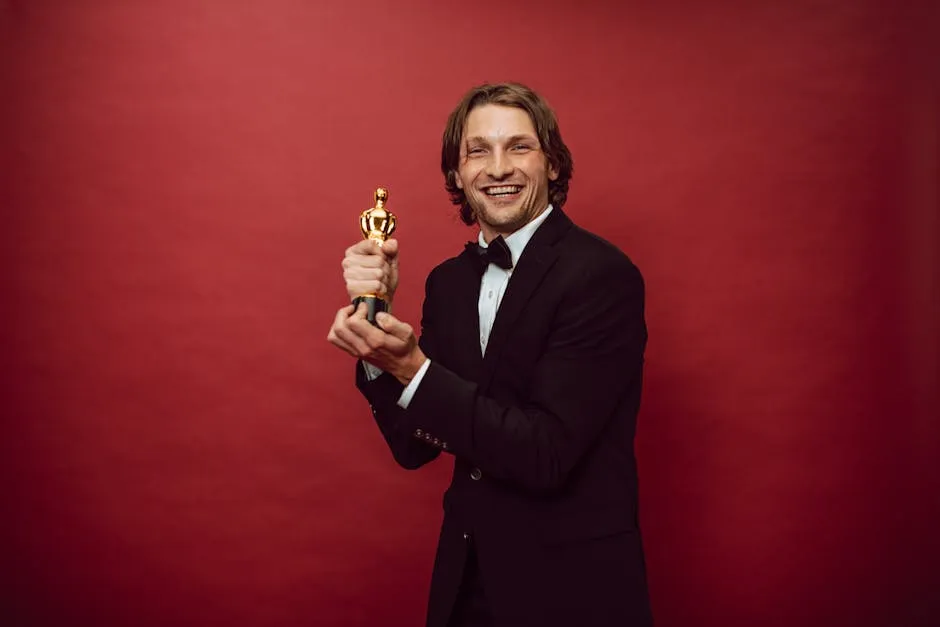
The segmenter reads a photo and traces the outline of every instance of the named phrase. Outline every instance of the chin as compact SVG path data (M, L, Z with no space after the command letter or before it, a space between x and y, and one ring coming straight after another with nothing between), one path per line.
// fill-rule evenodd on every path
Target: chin
M484 218L485 222L494 226L505 226L514 224L519 220L520 216L519 212L512 210L514 208L503 208L495 210L485 210L479 214Z

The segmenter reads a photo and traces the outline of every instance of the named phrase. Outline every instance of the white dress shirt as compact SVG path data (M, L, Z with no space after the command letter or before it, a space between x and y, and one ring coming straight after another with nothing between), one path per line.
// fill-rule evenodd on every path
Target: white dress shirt
M478 301L481 355L485 355L488 341L500 305L513 271L529 241L554 208L550 205L541 214L518 230L504 238L506 244L510 251L513 267L507 270L490 263L483 273ZM432 361L427 358L413 378L405 388L396 403L406 410ZM371 380L377 378L383 371L363 361L367 376ZM481 231L478 236L479 244L484 248L488 246Z

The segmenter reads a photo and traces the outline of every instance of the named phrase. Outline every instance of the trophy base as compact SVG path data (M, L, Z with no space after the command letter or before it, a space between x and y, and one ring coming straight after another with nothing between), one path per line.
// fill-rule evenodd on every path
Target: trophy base
M355 297L352 302L354 308L358 309L360 303L366 303L367 311L366 317L369 322L378 327L375 316L378 312L388 312L388 303L379 297L372 295Z

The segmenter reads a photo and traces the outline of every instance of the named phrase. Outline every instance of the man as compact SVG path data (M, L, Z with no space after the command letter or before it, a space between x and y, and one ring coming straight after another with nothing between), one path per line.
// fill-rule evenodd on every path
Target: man
M443 138L442 165L446 186L466 223L479 225L478 242L435 268L427 279L419 342L410 326L389 313L378 314L376 327L366 320L365 305L340 309L328 340L359 359L356 379L397 462L407 469L417 468L443 454L454 456L454 477L444 496L444 517L432 579L427 622L428 627L641 626L651 625L643 552L637 518L637 477L633 445L646 339L643 280L637 268L614 246L574 225L562 210L573 165L551 108L536 94L520 84L498 84L473 88L450 116ZM347 250L343 265L349 295L384 293L392 301L398 281L398 243L391 239L382 247L365 240Z

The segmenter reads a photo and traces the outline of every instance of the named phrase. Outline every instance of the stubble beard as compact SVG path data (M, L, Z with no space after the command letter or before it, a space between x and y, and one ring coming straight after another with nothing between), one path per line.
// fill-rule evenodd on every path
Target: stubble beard
M485 205L481 208L474 208L474 217L479 224L484 224L499 232L514 232L526 224L525 213L522 207L515 208L513 211L501 214L498 214L487 210Z
M472 215L478 224L484 224L501 233L511 233L521 228L536 216L530 207L535 200L523 197L505 209L490 209L489 204L486 198L478 199L471 203Z

